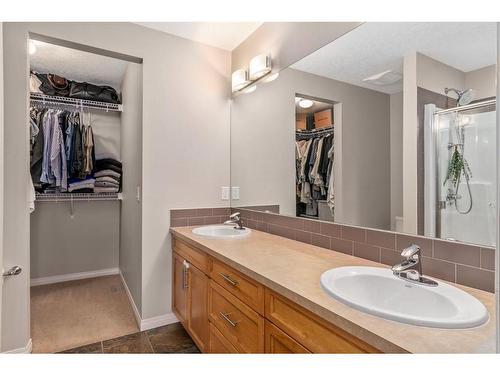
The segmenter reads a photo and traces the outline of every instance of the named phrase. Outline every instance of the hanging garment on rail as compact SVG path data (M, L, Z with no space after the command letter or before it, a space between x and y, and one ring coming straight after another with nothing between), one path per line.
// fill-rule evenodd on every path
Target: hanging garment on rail
M93 177L95 161L94 137L92 127L81 124L80 113L62 110L32 107L30 111L30 128L31 158L30 167L33 184L37 192L72 192L83 189L93 191L95 181L91 182L88 179Z

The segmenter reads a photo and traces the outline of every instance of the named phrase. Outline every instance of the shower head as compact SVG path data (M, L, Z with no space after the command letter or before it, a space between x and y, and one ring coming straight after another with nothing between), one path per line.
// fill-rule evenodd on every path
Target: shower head
M460 90L453 88L445 88L444 91L446 95L451 91L455 93L457 96L457 105L460 106L466 105L470 103L473 99L473 90L471 89Z

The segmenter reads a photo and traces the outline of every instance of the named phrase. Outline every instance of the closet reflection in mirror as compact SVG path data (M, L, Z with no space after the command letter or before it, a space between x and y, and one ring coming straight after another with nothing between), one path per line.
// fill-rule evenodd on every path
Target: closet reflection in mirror
M271 210L285 215L454 240L494 247L496 232L496 141L496 25L492 23L366 23L283 70L275 81L258 84L254 93L234 95L231 105L231 185L240 189L240 198L231 202L233 207Z

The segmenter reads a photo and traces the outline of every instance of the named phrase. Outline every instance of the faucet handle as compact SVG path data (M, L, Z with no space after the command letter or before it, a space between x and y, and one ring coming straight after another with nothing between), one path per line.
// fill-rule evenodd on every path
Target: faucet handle
M241 215L240 212L236 212L230 215L230 219L239 219L240 215Z
M413 244L408 247L402 250L401 255L403 257L407 259L409 259L416 255L418 256L420 253L421 249L418 245L414 244Z

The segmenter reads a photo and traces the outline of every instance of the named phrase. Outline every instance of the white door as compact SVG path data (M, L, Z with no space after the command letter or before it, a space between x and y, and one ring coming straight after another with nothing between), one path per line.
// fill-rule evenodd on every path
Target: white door
M3 41L3 28L2 30L3 23L0 22L0 274L4 273L3 272L3 131L4 133L3 120L4 115L3 112ZM2 302L3 280L3 276L0 275L0 352L2 352Z

